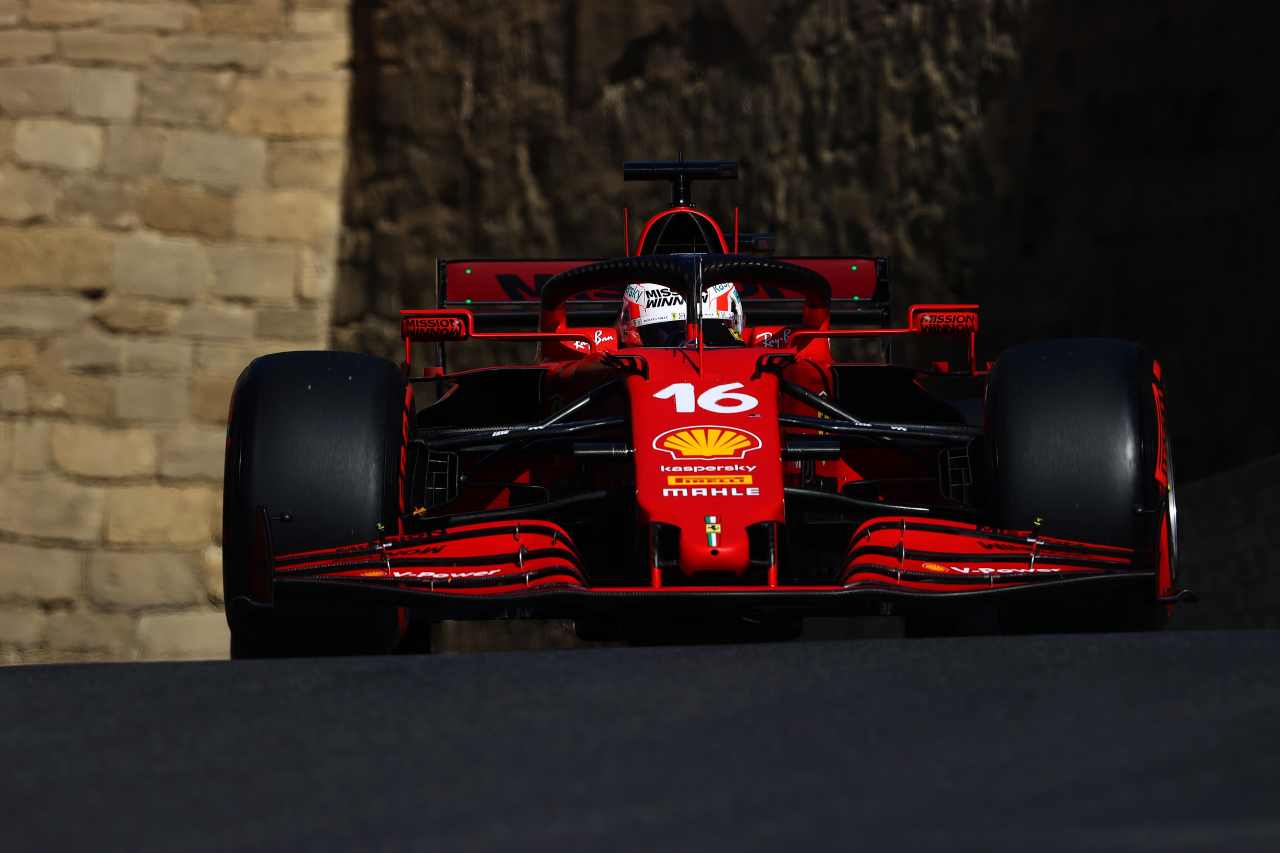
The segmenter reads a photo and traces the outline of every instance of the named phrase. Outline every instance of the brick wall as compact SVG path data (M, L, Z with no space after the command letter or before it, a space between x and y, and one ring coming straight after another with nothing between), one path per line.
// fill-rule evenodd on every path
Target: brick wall
M233 378L253 356L273 350L322 347L327 342L346 132L349 39L346 0L240 0L190 3L165 0L0 0L0 662L102 658L212 657L226 655L218 545L224 421Z

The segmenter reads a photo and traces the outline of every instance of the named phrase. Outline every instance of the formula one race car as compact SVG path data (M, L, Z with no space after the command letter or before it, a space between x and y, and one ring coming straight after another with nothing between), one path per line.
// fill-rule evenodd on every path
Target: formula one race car
M674 203L645 222L634 250L612 259L440 261L437 308L402 312L403 364L347 352L288 352L259 357L242 372L233 394L226 457L223 549L225 597L235 656L388 650L408 643L434 620L518 617L573 619L582 637L636 639L692 628L755 628L784 635L804 616L900 613L911 632L932 633L980 623L998 630L1151 627L1177 597L1177 513L1160 365L1135 344L1115 340L1067 338L1008 349L993 365L976 358L976 305L911 305L904 326L890 325L888 263L876 257L773 257L768 236L726 233L688 198L691 181L737 177L733 161L679 161L626 163L627 180L671 180ZM466 341L533 342L538 351L531 363L448 372L444 345ZM901 364L894 347L951 344L956 358L922 368ZM422 367L422 345L432 345L436 363Z

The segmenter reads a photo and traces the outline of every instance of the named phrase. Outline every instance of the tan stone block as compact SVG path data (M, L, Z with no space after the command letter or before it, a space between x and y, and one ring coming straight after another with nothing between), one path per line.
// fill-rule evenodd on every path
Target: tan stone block
M191 415L198 421L211 424L225 424L236 377L214 376L197 376L193 381L191 387Z
M91 228L45 228L0 229L0 255L6 262L0 266L0 287L58 287L84 289L102 288L107 282L113 240L109 236Z
M93 318L112 331L141 334L164 334L174 329L182 312L180 307L172 304L118 296L110 296L94 311Z
M23 339L0 339L0 371L19 370L25 369L34 365L36 358L36 349L34 341Z
M45 639L50 648L56 651L93 652L119 659L127 656L134 645L136 632L135 617L122 613L104 613L79 609L51 613L48 618L45 633Z
M42 415L63 415L93 419L109 418L112 413L113 388L109 379L102 377L89 377L63 372L47 372L29 382L29 412Z
M102 19L109 8L110 4L91 0L29 0L28 22L40 26L62 26L92 24Z
M212 293L221 297L250 299L259 301L286 302L291 300L299 270L299 250L293 247L279 246L234 244L225 246L210 246L209 251L215 277Z
M190 306L184 313L175 330L175 334L192 339L247 339L254 335L255 311L243 305L216 303L198 303Z
M226 189L261 186L265 181L266 158L266 143L260 139L216 133L189 131L175 131L170 137L161 165L162 175L173 180L193 182Z
M333 295L336 278L336 266L331 252L307 250L302 265L302 273L299 279L298 298L304 302L328 301ZM330 310L330 321L332 321L332 310Z
M216 488L214 492L215 499L211 507L210 524L211 530L213 534L212 541L217 544L221 545L222 541L223 505L223 488Z
M55 463L64 473L93 478L116 479L153 475L157 469L157 450L155 434L150 431L136 428L123 429L105 428L87 424L69 423L53 424L51 446Z
M151 186L144 199L142 209L142 217L145 224L159 231L194 234L215 239L227 238L232 233L232 206L230 198L225 195L207 191L196 185L158 183Z
M14 424L14 471L20 474L43 474L50 468L51 450L51 435L50 422L38 419L27 419Z
M29 606L13 606L0 606L0 645L27 647L38 644L46 629L47 615L42 609Z
M338 199L333 194L306 190L270 190L266 191L247 191L240 194L235 201L235 230L238 235L250 239L293 241L311 244L319 244L336 239L340 223Z
M54 119L26 119L18 122L15 132L14 144L15 154L18 160L28 164L75 171L89 170L97 167L102 160L103 148L103 132L100 127Z
M0 26L15 26L19 21L23 10L22 7L24 0L0 0Z
M99 551L90 556L87 571L87 584L90 600L96 605L110 609L133 609L186 606L205 603L207 599L197 563L198 557L188 552L121 552Z
M53 342L51 356L55 352L61 355L61 367L72 372L117 372L123 364L124 341L116 336L89 330L81 334Z
M55 52L56 47L53 35L47 31L27 30L0 30L0 57L11 62L25 62L36 61L48 58Z
M0 333L39 334L61 333L78 326L92 309L92 302L77 297L42 293L10 293L0 292ZM0 256L4 255L3 243L0 241Z
M304 342L318 346L322 344L327 328L325 313L317 308L263 307L258 310L256 332L257 336Z
M107 502L106 521L106 541L115 544L161 545L204 545L210 538L210 506L213 501L213 489L201 486L170 487L166 486L132 486L113 489Z
M245 35L272 35L282 31L286 21L283 0L241 0L237 2L211 2L204 6L196 23L196 29L211 33L231 33Z
M123 125L111 125L107 131L103 169L108 174L135 177L148 177L156 174L159 170L170 132L165 128L138 127Z
M138 636L141 657L150 660L220 660L228 658L230 637L225 615L220 608L180 613L144 614L139 621Z
M347 82L344 76L318 80L241 79L236 89L234 105L228 118L228 126L237 132L280 137L343 137L346 131Z
M57 186L46 173L0 166L0 220L23 222L52 216L59 195Z
M172 423L184 420L190 406L190 393L186 380L179 378L158 378L139 376L125 376L118 379L115 384L114 411L116 417L127 420Z
M187 3L169 2L140 3L134 2L112 3L109 13L103 18L103 26L110 30L133 30L171 32L176 32L189 29L195 16L195 10Z
M15 127L14 122L6 118L0 117L0 161L4 161L10 159L13 149L13 139Z
M0 542L0 601L31 601L48 603L70 601L78 598L82 591L84 552Z
M189 35L166 39L160 47L159 58L166 64L195 67L228 68L253 71L260 70L267 63L268 47L267 42L250 40L233 36L203 35ZM278 50L278 46L272 46L272 52Z
M339 9L324 9L320 10L306 9L296 9L290 17L290 28L292 32L301 35L327 35L347 32L349 26L349 17L345 10Z
M140 84L140 118L144 121L152 121L176 124L221 127L229 110L233 84L236 76L233 72L186 71L162 69L143 74Z
M190 299L209 288L213 280L209 257L204 245L193 239L155 236L150 234L139 233L120 240L116 247L113 265L113 281L118 292L182 301Z
M319 76L325 77L343 69L348 65L351 54L350 38L343 34L332 37L293 41L278 44L272 51L268 68L271 72L291 77Z
M47 287L71 289L99 289L108 285L112 240L110 236L90 228L69 228L40 227L36 228L0 228L0 288L31 287ZM6 318L0 317L0 325Z
M43 414L59 414L88 419L104 419L112 416L115 391L113 377L76 374L70 373L61 368L56 348L45 352L29 375L30 385L31 409L35 412Z
M226 444L226 431L222 428L202 426L186 426L163 434L160 438L160 475L167 479L204 479L222 483L224 460Z
M12 469L15 456L15 444L14 439L15 425L24 422L7 419L0 419L0 479L6 478Z
M208 599L214 604L222 604L224 600L222 570L222 552L220 546L211 544L203 549L201 555L201 575Z
M11 414L22 414L27 412L30 405L26 378L22 375L11 374L0 377L0 413Z
M98 541L101 533L104 513L104 496L101 488L52 479L32 480L19 479L9 482L0 492L0 529L10 533L49 539L68 540L89 543Z
M76 75L71 102L71 110L75 115L90 118L121 121L133 118L138 108L138 75L134 72L103 69L79 69Z
M268 171L270 184L283 188L305 188L329 190L336 190L341 186L345 161L345 151L343 143L336 141L277 141L270 144L268 152Z
M25 115L45 115L65 112L69 107L73 89L73 69L51 65L0 67L0 110L12 116Z
M125 66L145 66L151 62L156 52L158 42L157 37L148 33L128 32L110 32L93 29L58 32L57 39L62 56L73 62L96 62Z
M194 360L196 371L202 376L214 376L237 377L251 361L262 355L280 351L285 348L280 343L256 341L241 343L233 343L206 341L197 343Z
M184 340L162 339L133 339L126 342L124 364L126 371L162 376L184 375L190 372L192 361L193 348L190 342Z
M141 209L144 185L142 181L105 178L94 175L76 175L65 182L58 202L57 217L62 222L78 224L94 224L115 230L132 229L141 225Z

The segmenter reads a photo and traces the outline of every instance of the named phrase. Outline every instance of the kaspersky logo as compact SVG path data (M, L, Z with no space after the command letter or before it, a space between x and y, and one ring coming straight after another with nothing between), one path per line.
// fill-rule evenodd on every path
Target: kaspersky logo
M753 433L730 427L714 425L701 425L692 427L681 427L664 432L655 438L652 445L655 450L662 450L670 453L673 459L730 459L741 460L749 453L760 448L763 442Z

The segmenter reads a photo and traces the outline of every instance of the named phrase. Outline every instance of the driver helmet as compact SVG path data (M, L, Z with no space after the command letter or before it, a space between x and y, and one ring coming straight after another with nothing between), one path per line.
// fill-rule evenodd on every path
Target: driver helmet
M687 344L687 312L684 296L666 286L652 283L636 283L628 286L624 292L619 320L619 341L622 346L677 347ZM741 344L744 321L742 304L733 282L724 282L707 287L703 295L701 312L706 346L732 346Z

